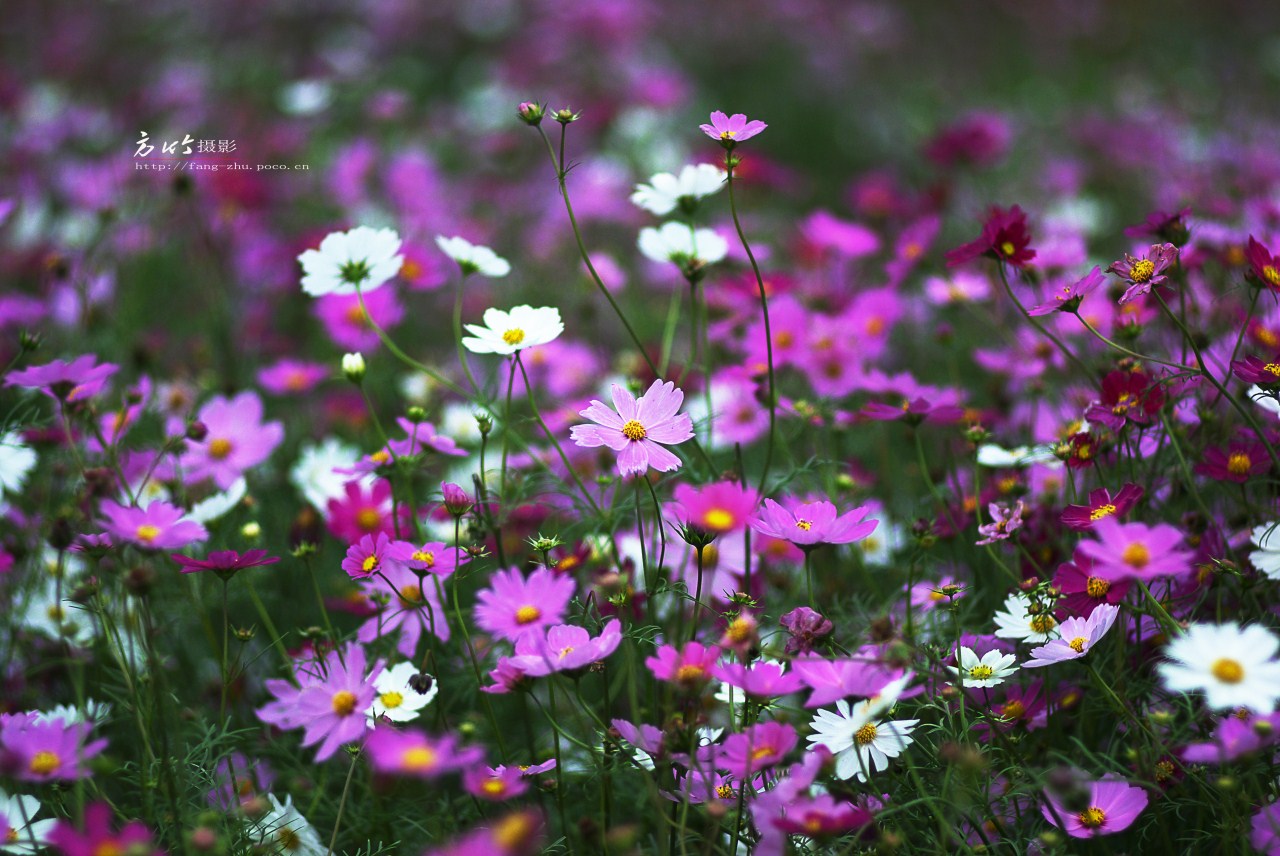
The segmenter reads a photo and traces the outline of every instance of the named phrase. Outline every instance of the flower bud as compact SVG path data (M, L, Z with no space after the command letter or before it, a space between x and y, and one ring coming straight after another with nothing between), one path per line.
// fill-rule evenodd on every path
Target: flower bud
M582 112L576 112L569 108L562 108L554 113L555 120L561 124L566 125L579 119Z
M341 363L342 370L347 379L353 383L360 384L362 381L366 371L366 367L365 362L361 354L357 353L348 353L343 356Z
M198 420L194 420L186 427L185 436L189 439L195 442L203 442L207 437L209 432L207 426L202 422Z
M539 126L545 114L545 107L535 102L521 102L518 107L518 115L520 119L530 126Z
M406 412L406 416L413 424L418 424L426 420L426 412L424 408L415 405L408 408Z
M444 483L442 486L443 502L448 512L456 517L460 517L468 512L474 504L463 488L455 483Z

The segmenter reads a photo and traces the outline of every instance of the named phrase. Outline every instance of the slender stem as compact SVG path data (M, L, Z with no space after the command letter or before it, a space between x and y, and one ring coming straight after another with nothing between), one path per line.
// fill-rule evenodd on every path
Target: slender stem
M352 761L344 785L334 826L327 850L326 856L332 856L336 842L348 797L359 753L358 748L352 755Z
M510 369L505 404L502 429L502 453L500 475L500 498L505 504L506 500L506 481L509 447L509 438L512 432L512 394L516 369L516 358L513 358Z
M1115 342L1101 333L1082 315L1077 314L1077 317L1090 333L1107 345L1119 351L1142 361L1160 364L1178 368L1186 368L1186 366L1135 352Z
M573 479L586 501L597 516L602 516L602 511L589 492L550 429L545 422L535 402L531 384L518 352L515 356L515 364L519 368L525 384L528 402L536 420L552 444L569 474Z
M1010 286L1004 264L998 262L997 267L1003 287L1020 312L1040 333L1051 341L1065 356L1079 367L1087 378L1096 385L1097 381L1093 371L1074 354L1069 348L1050 331L1040 323L1036 317L1029 314Z

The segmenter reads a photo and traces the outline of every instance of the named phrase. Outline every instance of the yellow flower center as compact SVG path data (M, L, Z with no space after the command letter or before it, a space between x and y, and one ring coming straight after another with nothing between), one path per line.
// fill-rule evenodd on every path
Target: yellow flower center
M758 761L773 754L773 748L765 746L756 749L752 752L751 759L754 761Z
M1280 344L1280 338L1273 332L1267 328L1259 326L1255 329L1254 334L1258 341L1265 346L1273 348Z
M429 747L419 746L405 750L401 757L401 763L404 768L417 771L423 771L432 768L437 762L437 753Z
M370 455L370 459L376 464L381 465L387 463L390 459L390 455L388 451L384 449L382 449Z
M1057 622L1051 615L1045 614L1039 614L1032 617L1030 623L1030 628L1035 632L1039 634L1046 634L1056 626Z
M719 507L708 510L703 516L703 523L708 529L715 530L726 530L732 528L735 522L735 517L728 511Z
M276 830L276 836L278 841L285 850L290 851L294 851L300 848L302 843L299 835L291 829L287 827L281 827ZM95 856L105 856L105 854L95 853Z
M812 527L812 522L802 519L796 519L796 526L803 531L811 531Z
M562 660L564 659L575 650L574 646L566 646L559 651L558 658Z
M871 723L867 723L862 726L855 732L854 737L855 741L861 746L865 746L873 742L877 734L877 729L875 725Z
M1271 362L1264 365L1263 369L1274 376L1280 377L1280 364Z
M160 535L160 531L159 527L149 524L144 524L137 527L136 532L137 539L146 543L151 543Z
M1247 474L1251 467L1252 463L1249 455L1243 452L1235 452L1229 456L1227 464L1227 469L1229 473L1235 476L1243 476Z
M1108 503L1092 510L1090 514L1090 521L1096 521L1112 515L1116 513L1117 507L1113 504Z
M676 672L676 678L677 682L687 684L699 682L705 678L707 672L700 665L688 664L678 668Z
M1001 713L1002 717L1010 719L1019 719L1025 714L1026 710L1025 704L1019 700L1013 700L1004 704L1001 708Z
M1129 544L1122 553L1121 560L1126 564L1136 569L1143 569L1150 561L1151 557L1149 549L1143 544L1138 542L1134 542Z
M725 140L729 140L734 138L735 132L731 130L725 130L720 133L720 139Z
M522 343L525 338L525 332L519 328L513 328L505 331L502 335L503 341L508 345L514 346Z
M501 796L506 792L507 788L506 783L499 779L489 778L480 786L484 793L494 796Z
M499 852L514 852L525 845L536 831L536 823L529 813L517 813L502 819L493 828L493 841Z
M402 586L399 592L399 596L402 602L409 605L418 604L422 598L422 593L419 585L410 583Z
M1241 664L1236 660L1228 658L1219 658L1212 665L1210 670L1212 675L1223 683L1232 684L1240 683L1244 678L1244 670Z
M412 552L411 556L412 560L423 563L429 567L434 566L436 560L433 552L420 550Z
M1076 637L1068 643L1071 649L1078 653L1084 653L1084 649L1087 643L1087 639L1080 637Z
M208 449L208 453L210 457L216 460L222 460L228 457L232 451L233 447L230 440L223 438L215 438L209 442Z
M381 694L380 698L380 702L383 708L390 710L400 707L403 703L403 696L400 692L391 691Z
M734 789L729 785L723 784L716 787L715 791L717 796L722 799L730 799L734 797Z
M515 615L516 622L521 625L526 625L536 621L541 618L542 614L538 607L531 605L523 605L517 611Z
M1265 265L1262 270L1262 277L1268 284L1274 287L1280 287L1280 271L1273 265Z
M33 774L42 776L51 774L60 767L61 763L59 756L53 752L45 750L37 752L33 755L29 765L29 771Z
M357 698L355 694L345 689L334 694L332 698L332 709L334 713L340 716L349 716L354 710L357 702Z
M994 673L992 667L985 665L978 665L973 667L969 671L969 676L975 679L982 680L991 678Z
M1014 243L1010 241L1006 241L1001 243L999 248L1005 257L1012 257L1016 251L1016 247Z
M647 435L647 431L639 421L633 419L625 422L621 429L621 433L628 439L634 441L643 440Z
M1079 823L1086 828L1095 829L1102 826L1105 821L1106 817L1105 813L1099 808L1095 806L1084 809L1078 816Z
M794 335L789 331L784 330L779 332L775 337L775 344L784 348L788 347L794 343Z
M371 508L364 508L359 511L356 516L356 523L359 528L364 531L373 531L377 529L381 522L381 516L377 509Z
M884 319L878 316L871 316L866 322L864 327L866 334L874 336L881 334L884 330L886 326Z
M1130 280L1140 283L1149 281L1154 274L1156 268L1155 263L1148 259L1142 259L1132 264L1130 271Z
M1089 597L1096 599L1100 599L1106 596L1111 586L1110 581L1100 578L1091 576L1087 578L1086 587L1086 592Z
M364 559L361 565L363 572L367 573L371 573L380 566L378 557L374 555L370 555Z

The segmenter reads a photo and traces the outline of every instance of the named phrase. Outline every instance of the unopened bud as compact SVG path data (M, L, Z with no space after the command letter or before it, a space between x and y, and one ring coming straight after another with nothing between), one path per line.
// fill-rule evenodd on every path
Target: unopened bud
M348 353L344 355L341 362L341 366L343 373L350 382L357 384L362 383L366 370L365 362L361 354L357 353Z
M530 126L538 126L541 122L545 114L545 107L535 102L521 102L518 107L518 115L520 119Z

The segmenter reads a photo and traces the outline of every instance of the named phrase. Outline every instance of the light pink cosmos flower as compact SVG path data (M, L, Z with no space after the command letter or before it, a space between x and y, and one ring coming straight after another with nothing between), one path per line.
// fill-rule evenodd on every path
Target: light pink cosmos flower
M580 415L592 420L597 425L580 425L571 427L571 436L578 445L585 447L606 446L618 453L617 465L621 476L644 474L650 467L661 472L674 471L682 465L680 459L662 446L679 444L693 438L692 419L686 414L676 414L683 402L684 393L671 382L656 380L638 400L619 384L612 385L613 411L596 399Z
M246 470L265 461L284 439L284 428L280 422L262 422L263 408L260 398L251 390L230 398L215 396L200 409L197 418L209 430L204 442L189 444L180 461L187 483L195 483L210 477L220 490L227 490Z
M785 507L770 499L765 499L762 508L752 522L752 528L758 533L790 542L805 549L821 544L837 544L854 542L869 536L878 525L879 520L864 520L868 512L866 505L837 516L836 506L829 502L798 503L792 498Z
M1109 604L1101 604L1094 609L1087 619L1076 617L1065 619L1059 626L1060 637L1030 651L1031 658L1022 665L1026 668L1042 667L1060 662L1081 658L1110 630L1119 613L1119 607Z
M431 780L451 772L475 767L483 761L484 753L479 747L463 747L458 745L458 738L450 733L437 738L419 732L403 732L384 726L374 730L364 744L372 767L376 772L415 776Z
M489 587L478 592L475 610L476 623L479 627L501 638L515 642L530 634L537 635L560 622L577 586L572 576L558 574L541 567L526 578L516 569L493 573Z
M1145 580L1163 577L1184 577L1192 571L1191 555L1181 548L1183 533L1173 526L1162 523L1150 526L1138 522L1123 524L1110 517L1104 517L1097 522L1091 531L1098 537L1098 541L1084 540L1078 546L1078 552L1094 561L1094 575L1112 582L1134 579Z
M788 724L776 722L765 722L751 726L743 732L731 735L725 742L720 751L715 754L715 766L742 780L748 780L761 771L781 762L797 743L796 730Z
M182 509L162 501L154 501L144 508L123 506L109 499L102 503L101 510L106 530L118 539L129 542L142 549L163 550L182 548L191 543L208 540L208 532L202 524L184 518Z
M586 629L571 625L558 625L549 629L545 638L532 634L522 637L516 644L516 656L504 660L531 677L543 677L553 673L584 668L611 655L621 643L621 623L614 618L606 624L598 637L592 638Z
M9 774L22 781L45 782L86 778L90 773L84 762L103 752L107 745L106 739L89 741L89 736L94 724L90 722L65 722L62 718L44 719L28 713L20 713L0 718L0 763Z
M729 146L758 135L768 127L763 121L757 120L748 121L745 114L734 114L728 117L723 111L715 111L710 114L710 124L703 124L698 127L709 137Z
M1129 827L1147 806L1148 796L1142 788L1131 786L1119 779L1105 778L1090 784L1090 796L1087 808L1077 813L1073 813L1051 796L1047 799L1050 805L1042 806L1042 814L1051 825L1058 827L1059 823L1055 816L1061 818L1067 834L1074 838L1087 838L1118 833Z
M1004 504L990 503L988 510L992 519L990 523L978 526L978 532L985 537L976 542L976 546L984 546L1008 539L1012 533L1021 527L1023 523L1022 516L1025 510L1024 501L1020 500L1012 507Z

